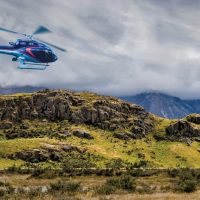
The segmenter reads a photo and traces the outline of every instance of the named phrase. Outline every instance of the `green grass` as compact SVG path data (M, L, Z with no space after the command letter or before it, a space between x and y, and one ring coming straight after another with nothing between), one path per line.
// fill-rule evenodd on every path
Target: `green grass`
M13 153L36 148L39 148L45 145L46 144L55 144L59 141L53 140L55 139L41 138L34 138L30 139L23 139L5 140L0 140L0 156L5 156L3 155L11 154Z
M200 154L198 151L200 148L200 144L194 141L191 147L186 144L181 142L160 141L154 140L153 135L149 135L146 139L131 140L126 142L115 138L113 138L113 133L108 131L104 131L100 129L94 128L90 128L89 126L81 125L76 126L72 124L71 128L72 130L77 129L88 131L95 139L93 140L81 139L73 136L67 140L70 144L76 145L80 147L88 149L88 151L94 154L98 154L107 159L115 159L119 158L126 162L134 163L140 160L138 157L138 153L141 153L145 155L145 160L147 160L149 164L148 167L163 168L189 167L196 168L200 168ZM163 120L160 126L160 134L164 134L162 127L166 126L171 122L168 120Z
M143 161L145 159L148 163L147 167L154 168L166 168L185 167L200 168L200 154L198 150L200 149L200 144L197 142L193 142L191 146L188 146L187 144L179 142L172 142L164 140L162 141L157 141L153 136L158 133L164 135L164 128L172 122L169 120L161 119L158 123L156 128L157 132L153 132L149 134L147 138L135 140L124 141L113 137L113 132L107 131L102 130L91 126L83 125L77 125L71 124L67 122L57 123L51 123L43 124L38 121L28 122L31 129L49 130L50 128L54 131L63 130L67 129L68 131L72 131L76 129L84 130L90 133L94 138L93 140L81 139L77 137L73 136L61 141L63 143L77 146L82 149L87 149L87 152L99 157L99 161L94 161L98 167L105 167L105 164L110 160L117 159L121 159L122 161L134 164L135 163L142 159L137 155L140 154L144 155ZM59 145L59 140L55 139L43 138L33 138L29 139L18 139L10 140L0 139L0 156L3 160L0 160L0 167L6 166L10 166L12 164L11 160L5 160L3 159L6 155L11 154L22 151L31 149L40 148L46 144L50 144Z
M57 146L64 144L74 145L82 149L86 149L88 154L89 153L95 156L91 158L97 167L105 167L108 162L114 159L120 159L124 162L133 164L142 160L147 161L147 167L152 168L170 168L183 167L200 168L200 143L194 141L191 146L189 146L182 142L173 142L165 140L159 141L155 139L154 135L165 136L165 128L174 122L171 120L155 117L155 128L146 138L126 141L118 139L113 137L114 132L104 130L87 125L78 125L72 124L67 121L57 122L41 122L40 120L24 121L29 124L29 130L41 131L46 132L50 131L62 134L65 131L71 132L77 129L84 130L90 133L94 138L93 140L81 139L74 136L62 140L56 139L50 139L46 137L42 138L20 139L7 140L2 137L0 140L0 168L8 165L9 166L15 161L7 160L5 159L6 155L26 150L40 148L46 144L53 144ZM1 130L0 134L3 135L3 130ZM20 124L16 125L19 129ZM139 155L143 155L142 159ZM20 165L21 161L17 161Z
M8 159L0 158L0 169L4 169L14 166L18 167L24 164L25 162L21 160L14 160Z

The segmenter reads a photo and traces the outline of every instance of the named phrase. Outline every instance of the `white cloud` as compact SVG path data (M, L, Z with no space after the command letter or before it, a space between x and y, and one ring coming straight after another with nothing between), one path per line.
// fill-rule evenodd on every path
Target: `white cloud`
M42 35L40 38L62 46L68 49L68 54L57 52L59 56L59 61L54 64L45 72L28 71L20 71L16 69L16 63L11 63L11 58L0 54L0 85L9 85L13 84L22 85L26 84L33 85L42 85L82 90L90 90L106 94L117 95L129 95L150 90L160 91L186 98L200 97L199 88L200 90L200 40L199 35L200 31L199 12L200 5L199 1L174 0L165 1L155 0L100 0L75 0L71 1L65 0L37 0L33 1L25 0L0 0L0 26L7 28L11 28L19 31L32 32L37 25L42 24L53 30L55 34L47 35ZM0 35L0 42L3 44L8 42L14 40L15 36L1 32Z

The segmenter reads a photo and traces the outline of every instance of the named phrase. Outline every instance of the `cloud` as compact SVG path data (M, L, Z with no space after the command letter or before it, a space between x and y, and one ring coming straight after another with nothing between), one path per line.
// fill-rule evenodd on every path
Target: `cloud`
M37 0L33 1L23 0L0 0L1 13L0 14L0 26L18 31L32 33L36 27L41 24L53 30L54 34L40 35L41 39L55 43L68 49L68 53L64 53L56 52L60 59L47 70L43 72L31 71L21 71L16 69L17 63L11 62L11 57L0 54L0 85L41 85L66 88L78 90L88 90L104 94L115 95L132 95L141 92L153 90L159 91L185 98L200 98L200 40L199 36L200 30L199 14L200 4L199 0L171 0L167 1L153 0L103 0L99 1L95 0L75 0L71 1L59 0ZM16 39L16 35L0 32L0 43L4 44Z

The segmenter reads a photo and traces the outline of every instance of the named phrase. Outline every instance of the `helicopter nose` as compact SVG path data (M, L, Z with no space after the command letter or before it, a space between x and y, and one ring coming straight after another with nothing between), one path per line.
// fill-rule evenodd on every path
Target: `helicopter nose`
M54 61L58 60L58 58L54 53Z

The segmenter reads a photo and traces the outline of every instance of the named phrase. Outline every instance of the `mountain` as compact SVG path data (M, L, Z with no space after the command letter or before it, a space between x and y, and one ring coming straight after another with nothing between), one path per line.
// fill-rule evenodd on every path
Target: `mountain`
M3 95L9 94L24 93L30 93L45 89L45 87L41 87L27 86L10 86L8 87L0 87L0 94Z
M143 93L133 96L122 97L120 98L130 102L135 103L144 107L147 111L162 117L173 119L180 118L182 118L189 114L194 113L200 113L200 100L184 100L177 97L172 96L160 93L156 93L152 92L153 93Z
M86 166L90 168L123 168L132 166L134 168L144 167L151 168L160 168L189 167L200 168L199 146L190 144L200 141L200 115L191 115L183 120L171 120L158 117L149 113L142 107L113 97L100 95L87 92L76 92L65 90L43 90L38 92L12 95L0 95L0 133L1 139L0 144L0 170L14 166L25 168L45 167L55 169L64 167L65 171L69 171L72 167L79 168Z

